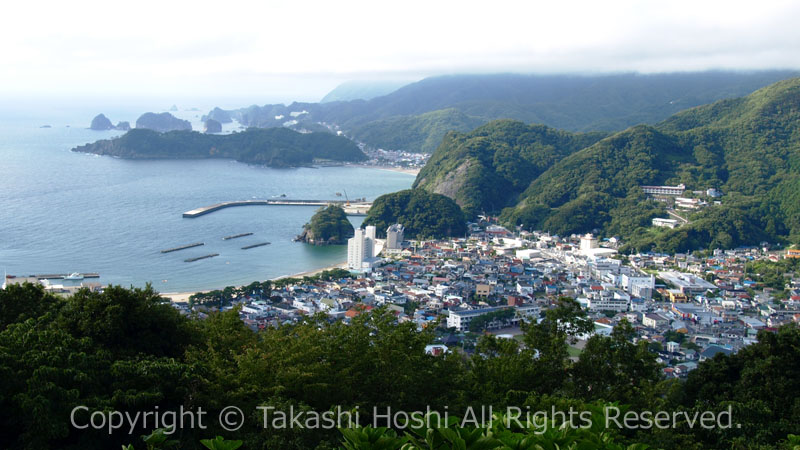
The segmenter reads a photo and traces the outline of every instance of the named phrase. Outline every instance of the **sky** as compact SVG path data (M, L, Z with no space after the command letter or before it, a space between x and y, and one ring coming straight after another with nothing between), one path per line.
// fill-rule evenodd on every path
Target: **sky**
M800 1L677 0L527 1L488 0L322 1L258 1L138 0L134 2L29 0L4 3L0 24L0 98L38 97L104 98L108 97L211 98L250 103L293 100L316 101L341 82L352 80L415 80L434 75L460 73L553 73L666 72L714 69L800 69Z

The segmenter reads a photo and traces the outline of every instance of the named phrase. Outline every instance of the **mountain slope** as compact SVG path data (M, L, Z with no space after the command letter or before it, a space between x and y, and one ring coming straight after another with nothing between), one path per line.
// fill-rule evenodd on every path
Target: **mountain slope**
M296 103L288 106L278 105L253 106L229 112L244 125L262 127L284 125L286 121L297 120L299 126L323 123L363 140L368 146L385 148L394 141L385 139L386 136L401 136L412 117L440 110L455 109L465 115L485 123L495 119L509 118L574 131L618 131L637 124L659 122L682 110L722 99L743 96L769 84L799 74L791 71L766 71L762 72L711 72L644 75L628 74L593 76L561 75L527 75L513 74L444 76L427 78L405 86L389 94L367 100L341 101L325 103ZM447 127L453 115L441 115L445 123L429 127L428 134L412 141L400 140L403 146L416 145L405 150L421 151L423 143L439 140L438 131ZM371 126L381 131L367 133ZM289 114L308 112L293 118Z
M533 180L560 159L591 144L604 137L603 133L574 134L540 125L526 125L518 121L502 120L484 125L469 133L449 133L415 180L414 187L423 188L431 192L443 194L455 199L468 215L474 215L483 211L495 211L516 202L515 195L522 193Z
M339 85L323 97L319 103L327 103L339 101L362 100L368 100L380 96L386 95L407 84L407 82L401 81L349 81Z
M437 148L448 131L456 131L467 132L484 123L483 119L469 116L454 108L429 112L415 116L400 116L373 121L353 128L349 135L354 139L361 142L368 142L375 147L389 149L431 153Z
M416 180L415 186L450 196L462 205L468 214L476 213L475 200L480 198L479 207L496 212L504 205L513 205L502 211L501 220L507 224L547 230L561 234L596 230L605 235L623 235L634 247L645 249L681 250L710 246L726 247L787 238L794 241L800 238L800 78L773 84L741 99L726 100L684 111L654 126L635 126L572 152L562 140L560 148L539 173L516 161L511 166L520 170L510 177L496 165L482 164L479 172L472 169L478 159L485 161L514 139L525 135L526 129L521 125L501 130L483 127L475 131L474 142L458 134L448 135ZM687 196L697 196L690 191L717 188L725 193L722 203L688 215L692 223L674 230L649 229L651 218L665 215L665 204L645 198L640 185L680 183L687 185ZM466 195L472 186L483 186L488 180L490 196Z
M800 78L779 82L741 99L723 101L682 112L654 127L634 127L603 140L560 161L530 184L516 206L503 212L502 218L507 222L564 233L583 232L598 228L609 234L633 235L632 243L641 249L650 246L667 250L714 246L728 247L787 237L795 241L800 234L800 207L798 189L800 185ZM715 205L691 216L693 223L678 229L653 234L642 230L656 214L663 214L663 206L644 197L639 186L649 184L673 184L684 183L688 191L720 188L726 193L721 205Z

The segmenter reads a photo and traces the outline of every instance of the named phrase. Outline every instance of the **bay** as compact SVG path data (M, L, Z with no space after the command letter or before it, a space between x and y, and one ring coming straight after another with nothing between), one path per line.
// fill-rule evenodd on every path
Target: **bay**
M182 212L223 201L275 198L284 195L290 199L339 199L337 192L370 200L384 193L410 188L414 176L375 168L339 167L276 169L247 165L228 160L125 160L70 152L74 146L122 134L116 131L101 132L85 129L93 114L85 112L78 116L72 109L45 114L32 113L19 117L5 110L0 116L0 267L11 274L99 272L99 282L139 287L149 283L162 292L209 289L278 277L329 266L346 260L345 246L317 247L292 241L317 208L301 206L253 206L230 208L192 219L182 218ZM163 254L160 250L202 241L204 246ZM174 113L192 120L195 129L199 128L199 112ZM219 252L217 257L186 263L185 259ZM135 121L135 115L129 112L110 119ZM222 237L242 233L254 235L225 241ZM262 242L272 243L245 251L241 247ZM351 220L357 227L364 218L355 216Z

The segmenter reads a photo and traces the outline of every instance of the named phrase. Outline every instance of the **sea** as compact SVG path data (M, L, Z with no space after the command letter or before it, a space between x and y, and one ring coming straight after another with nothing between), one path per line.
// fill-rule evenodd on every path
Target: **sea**
M0 103L0 271L19 276L37 274L100 273L100 278L83 280L96 283L141 287L149 283L160 292L181 292L212 289L286 276L330 266L346 260L346 246L315 246L293 241L318 207L308 206L253 206L226 208L197 218L182 218L182 212L225 201L280 198L295 199L374 199L380 195L411 187L414 175L375 168L353 167L329 167L278 169L249 165L225 159L191 160L129 160L71 152L75 146L121 135L119 131L89 131L90 120L101 111L114 123L124 120L133 124L141 113L170 111L173 115L191 121L194 130L203 130L200 118L214 104L144 105L120 107L118 103L85 105L78 101L56 107L9 102ZM161 250L199 242L205 245L169 253ZM215 253L220 256L185 263L186 259ZM250 236L223 241L222 237L251 232ZM271 244L246 250L240 247L264 242ZM364 217L350 217L351 222L358 228ZM238 129L237 123L225 125L224 133ZM77 284L81 281L57 281L61 284Z

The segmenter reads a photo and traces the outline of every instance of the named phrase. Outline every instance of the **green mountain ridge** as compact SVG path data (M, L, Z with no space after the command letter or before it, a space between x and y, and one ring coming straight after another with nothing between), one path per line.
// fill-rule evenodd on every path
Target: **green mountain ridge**
M176 131L161 133L150 130L134 129L117 138L99 141L72 149L72 151L114 156L129 159L174 159L229 158L242 162L277 167L288 167L312 164L317 159L354 162L366 159L362 151L350 140L327 133L300 133L283 128L257 129L253 128L242 132L225 135L213 135L190 131Z
M289 126L297 129L320 130L331 127L356 138L370 147L421 152L434 149L446 130L468 131L475 126L498 119L513 119L573 131L620 131L636 124L655 124L685 109L727 98L741 97L777 81L798 75L797 71L764 71L760 72L704 72L694 73L586 75L538 75L516 74L457 75L431 77L402 87L389 94L365 100L360 100L254 106L227 112L244 125L258 127ZM458 119L452 112L441 113L452 108L467 118ZM413 136L402 136L410 129ZM439 115L424 116L439 111Z
M415 186L452 197L472 216L481 211L502 211L500 218L506 224L546 230L559 234L599 231L603 235L620 235L629 238L632 248L673 251L712 246L726 247L770 241L797 240L800 234L800 78L775 83L744 98L722 101L684 111L654 126L639 125L591 143L584 148L575 150L568 141L546 140L524 140L519 148L509 144L529 128L522 123L494 122L466 135L454 133L447 136L415 181ZM653 230L649 228L652 217L665 217L664 204L646 198L639 186L645 185L685 183L688 191L718 188L726 194L721 203L688 215L692 223L673 230ZM539 174L525 165L532 155L544 155L535 146L543 143L554 146L544 159ZM500 164L486 164L490 157L497 158L499 148L512 148Z
M438 146L448 131L469 131L485 123L482 119L467 115L455 108L450 108L428 112L415 116L400 116L373 121L356 127L348 135L357 141L368 142L374 147L398 150L406 150L415 152L432 153Z
M515 195L521 194L533 180L562 158L587 146L605 137L605 133L572 133L551 128L541 125L529 125L509 120L500 120L480 127L469 133L449 133L417 177L413 186L425 188L431 192L443 194L455 199L468 215L473 216L481 212L497 210L515 204Z

